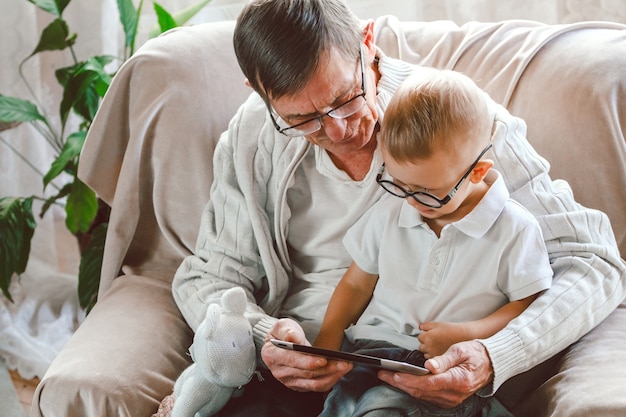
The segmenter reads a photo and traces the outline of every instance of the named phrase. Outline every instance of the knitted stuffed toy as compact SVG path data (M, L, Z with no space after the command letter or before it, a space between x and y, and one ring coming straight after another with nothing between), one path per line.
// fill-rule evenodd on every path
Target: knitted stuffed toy
M214 415L226 404L235 389L247 383L253 375L256 364L256 354L251 325L243 315L247 301L245 293L242 288L236 287L225 292L221 299L221 307L217 304L209 305L206 316L194 336L193 344L190 348L190 353L194 362L179 376L174 386L174 405L171 417L202 417Z

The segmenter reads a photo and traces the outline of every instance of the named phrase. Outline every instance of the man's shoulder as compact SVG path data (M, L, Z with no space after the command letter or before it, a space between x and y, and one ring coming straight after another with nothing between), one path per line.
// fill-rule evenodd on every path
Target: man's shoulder
M289 148L296 152L302 148L301 141L291 140L287 137L277 132L269 116L268 109L262 98L257 93L252 92L245 102L241 105L236 114L231 121L228 130L228 140L232 142L232 146L244 154L255 153L261 151L269 154L277 152L289 152ZM305 140L303 145L307 145Z
M234 119L243 125L247 124L249 128L253 127L257 129L263 127L263 122L266 117L267 108L261 97L256 92L252 92L240 107Z

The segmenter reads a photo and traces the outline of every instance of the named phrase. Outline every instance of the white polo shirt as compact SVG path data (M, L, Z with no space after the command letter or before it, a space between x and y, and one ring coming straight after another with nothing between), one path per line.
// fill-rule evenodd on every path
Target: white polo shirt
M511 199L500 174L492 169L484 180L491 186L476 208L462 219L443 227L439 238L426 224L417 210L404 200L387 194L363 215L344 237L344 245L358 266L365 271L380 276L370 303L355 325L346 330L348 340L367 339L385 340L408 349L417 349L419 345L416 337L419 332L419 323L427 321L463 322L483 318L510 301L522 299L550 287L553 274L540 228L535 219L526 209Z

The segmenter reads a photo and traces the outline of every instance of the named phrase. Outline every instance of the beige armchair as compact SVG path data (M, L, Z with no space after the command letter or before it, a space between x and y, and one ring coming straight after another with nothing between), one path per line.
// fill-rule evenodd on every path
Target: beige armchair
M213 147L235 111L250 92L236 63L231 40L234 22L222 22L177 29L147 43L121 69L109 91L88 136L81 160L80 175L112 208L98 303L48 370L35 394L32 416L148 416L155 412L161 399L171 392L174 381L187 364L192 334L171 297L171 278L184 256L189 255L194 247L202 209L210 194ZM593 23L553 26L524 21L469 23L460 27L450 22L401 22L386 16L376 22L377 42L386 54L426 65L459 70L469 75L495 99L528 123L528 139L551 164L553 177L568 180L579 203L608 213L623 258L626 251L626 25ZM622 304L608 319L568 350L558 363L558 373L537 390L525 396L515 410L518 415L599 416L626 415L626 304Z

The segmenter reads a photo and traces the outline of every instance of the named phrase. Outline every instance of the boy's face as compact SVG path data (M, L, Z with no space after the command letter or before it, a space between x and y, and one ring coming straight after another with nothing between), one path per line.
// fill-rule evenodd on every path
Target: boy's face
M470 166L472 161L466 162L467 156L456 156L457 152L452 152L440 149L436 150L427 158L399 163L391 157L383 146L383 155L386 170L393 179L393 182L409 192L422 191L431 194L440 199L444 198L454 187ZM427 219L445 219L456 220L459 212L467 213L467 210L460 210L470 203L468 199L472 187L468 187L469 179L462 183L456 193L448 203L439 208L433 208L420 203L415 199L411 197L406 198L408 204L417 209L422 216Z

